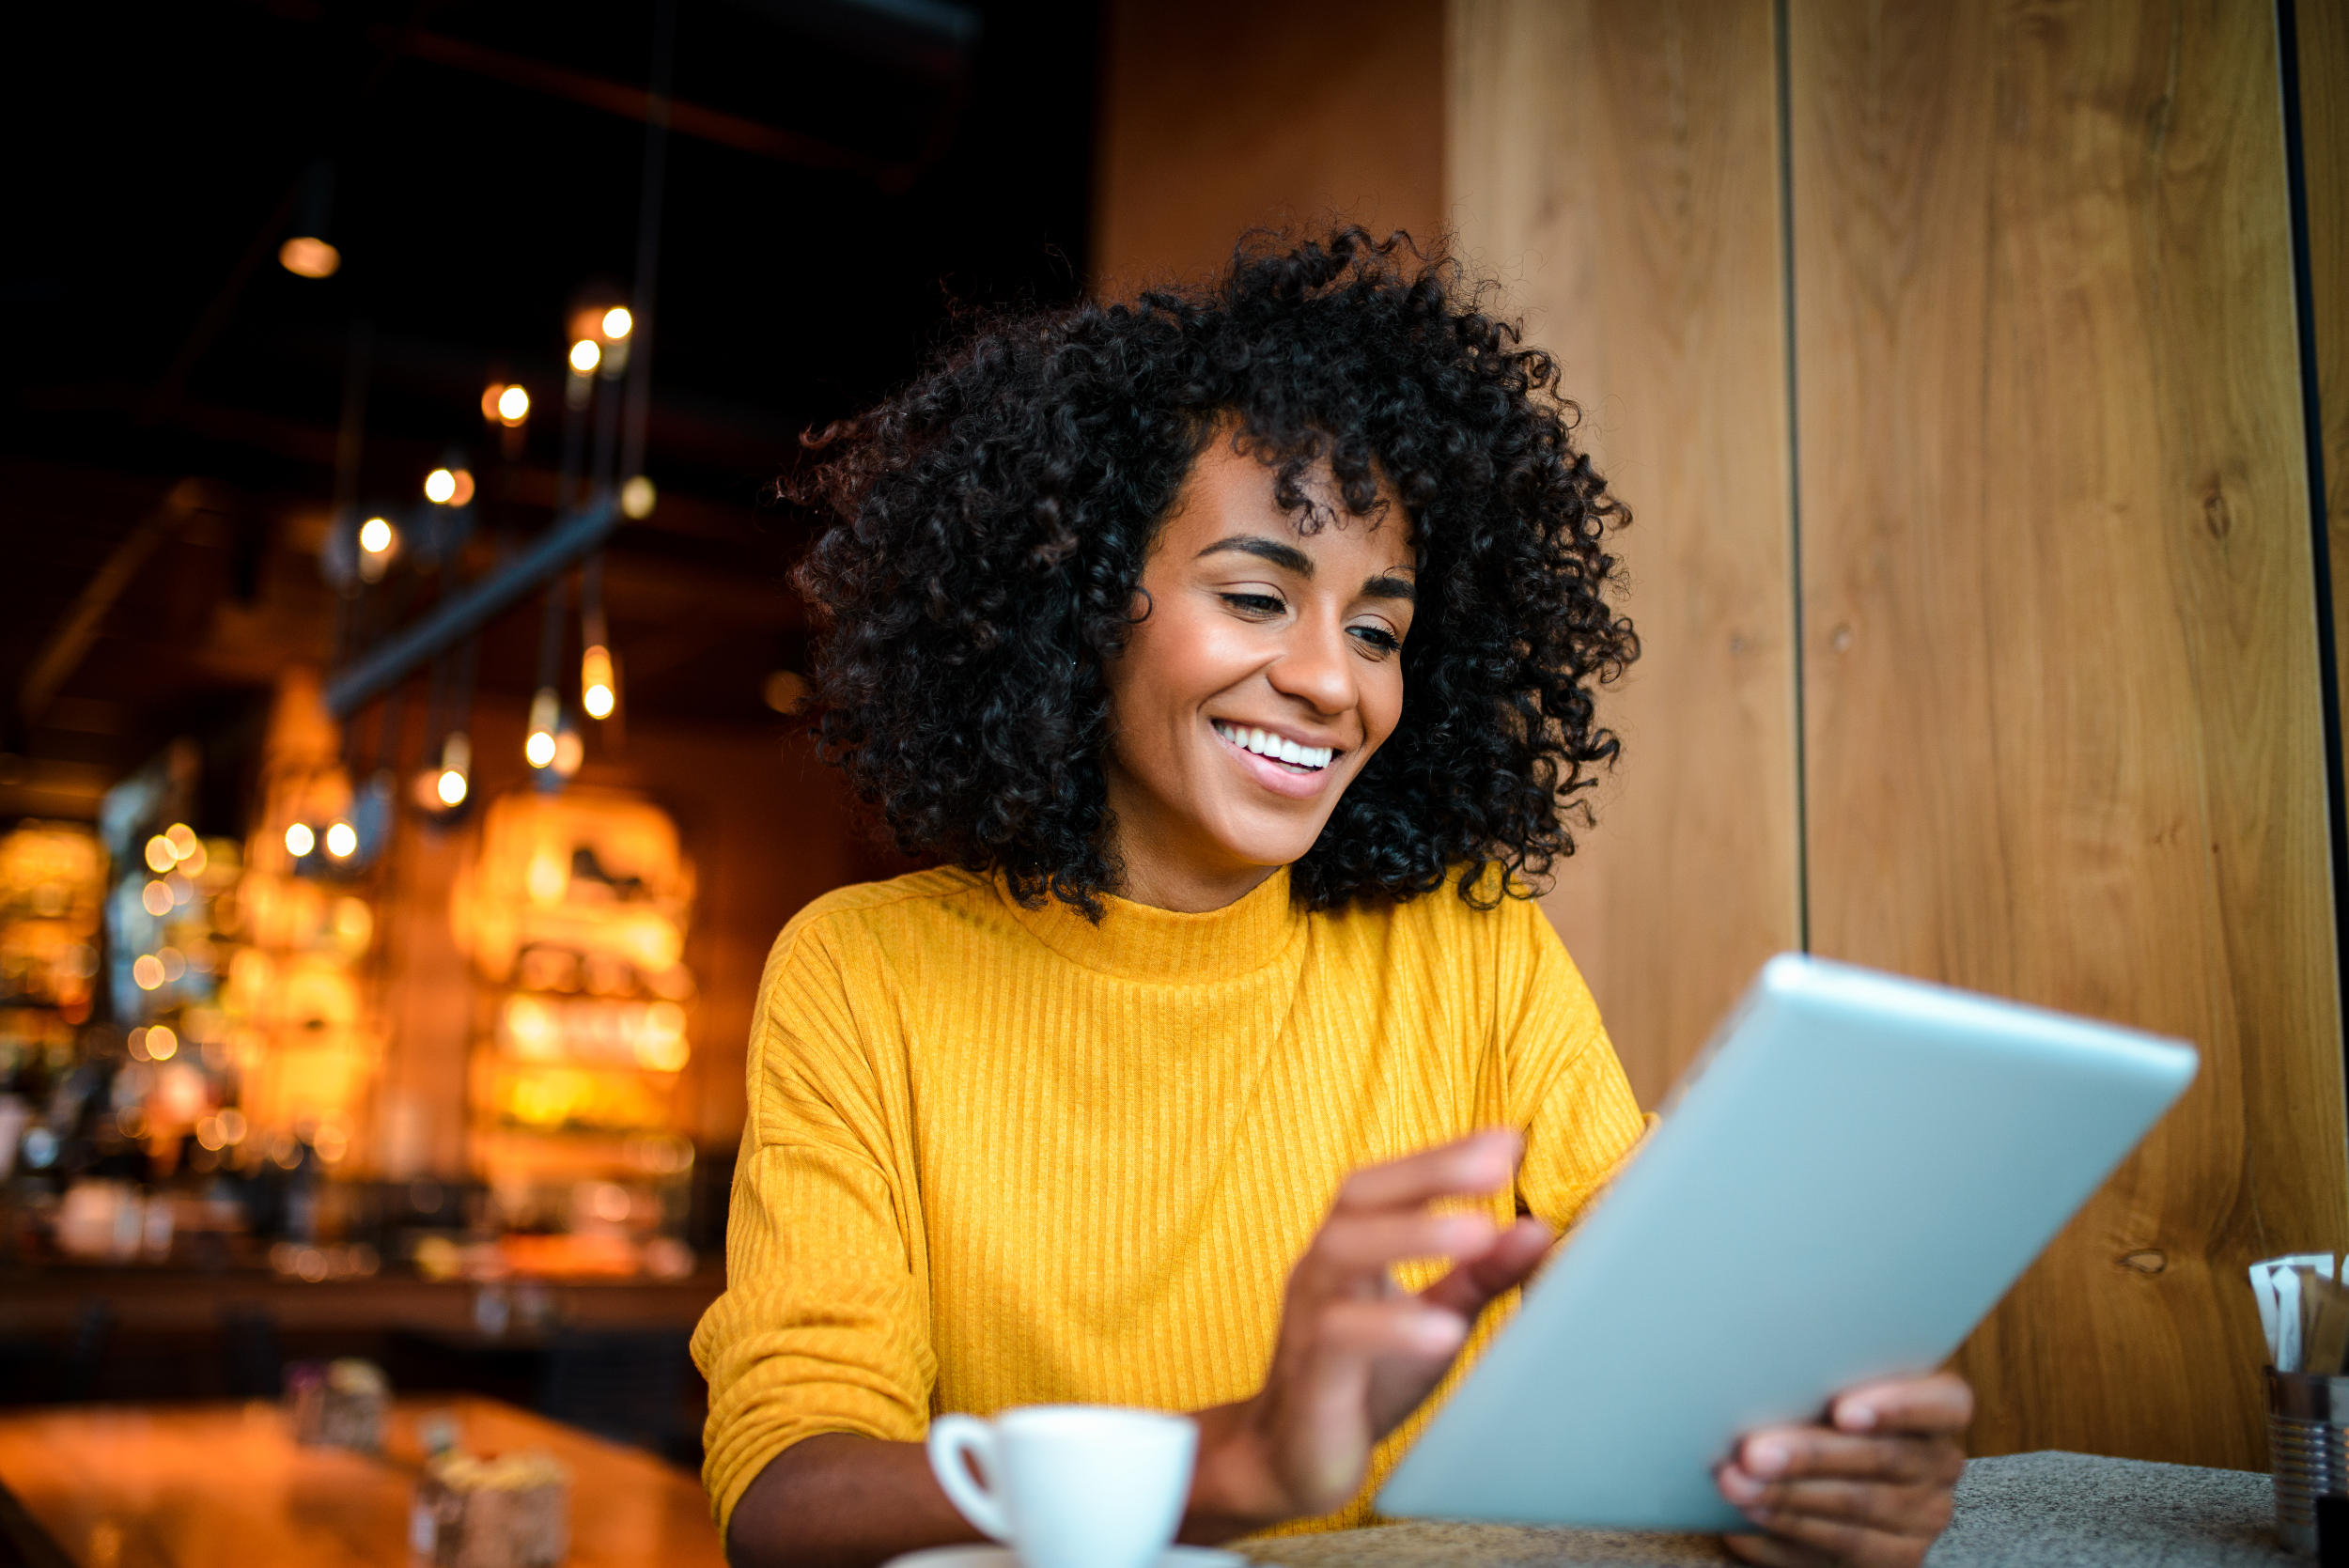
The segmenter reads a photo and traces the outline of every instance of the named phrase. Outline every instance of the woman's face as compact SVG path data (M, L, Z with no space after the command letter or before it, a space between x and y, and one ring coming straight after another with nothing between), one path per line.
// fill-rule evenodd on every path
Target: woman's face
M1143 616L1122 655L1107 666L1113 731L1105 770L1126 897L1162 908L1198 911L1225 906L1311 849L1342 793L1396 725L1404 700L1401 649L1414 613L1414 556L1401 505L1392 495L1381 518L1354 518L1344 511L1326 469L1306 488L1335 520L1309 536L1274 502L1274 471L1219 436L1199 458L1144 566L1136 610Z

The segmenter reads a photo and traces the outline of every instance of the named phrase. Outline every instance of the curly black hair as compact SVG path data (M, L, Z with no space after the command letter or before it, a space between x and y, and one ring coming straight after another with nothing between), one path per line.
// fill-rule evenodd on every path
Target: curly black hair
M1205 444L1228 430L1276 471L1275 497L1308 533L1329 520L1304 482L1325 461L1349 514L1377 516L1383 479L1405 508L1419 566L1420 609L1403 652L1406 700L1396 729L1347 789L1291 881L1306 908L1418 896L1456 875L1462 897L1497 898L1484 874L1499 863L1513 892L1536 883L1575 846L1566 818L1619 743L1595 718L1595 691L1638 655L1636 634L1608 598L1619 577L1605 535L1629 519L1572 438L1580 411L1558 393L1555 360L1485 309L1490 288L1441 256L1349 226L1301 243L1252 233L1212 286L981 319L915 380L877 408L804 439L818 458L781 489L834 516L795 575L819 629L811 713L824 758L843 767L905 852L1001 875L1024 904L1054 896L1098 918L1098 894L1117 887L1102 764L1113 723L1102 670L1130 634L1137 585L1156 533Z

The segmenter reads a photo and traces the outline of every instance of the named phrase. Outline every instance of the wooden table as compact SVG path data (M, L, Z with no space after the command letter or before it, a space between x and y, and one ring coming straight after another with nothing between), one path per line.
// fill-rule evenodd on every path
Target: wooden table
M0 1482L78 1568L412 1568L407 1534L411 1492L423 1457L415 1431L419 1414L445 1410L458 1416L464 1449L485 1454L540 1448L562 1459L573 1474L570 1568L725 1568L704 1493L695 1479L649 1456L488 1399L459 1397L398 1401L382 1458L293 1444L281 1407L267 1404L56 1408L0 1416Z

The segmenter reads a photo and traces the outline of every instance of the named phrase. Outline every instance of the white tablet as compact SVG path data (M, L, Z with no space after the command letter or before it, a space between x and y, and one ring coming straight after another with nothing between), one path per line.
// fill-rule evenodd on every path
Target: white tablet
M1624 1529L1720 1530L1750 1527L1718 1493L1711 1473L1741 1433L1770 1422L1818 1418L1834 1391L1879 1375L1927 1372L1941 1363L2190 1082L2199 1062L2192 1048L2132 1031L1791 954L1771 959L1674 1092L1661 1124L1527 1292L1522 1307L1392 1476L1377 1499L1383 1514Z

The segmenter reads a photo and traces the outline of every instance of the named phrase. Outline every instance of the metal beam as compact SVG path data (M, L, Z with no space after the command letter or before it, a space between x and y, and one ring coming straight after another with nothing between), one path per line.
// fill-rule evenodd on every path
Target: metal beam
M600 543L622 520L616 498L608 497L599 505L563 520L513 558L466 588L445 598L417 621L383 639L327 682L325 704L336 719L345 720L425 661L444 651Z

